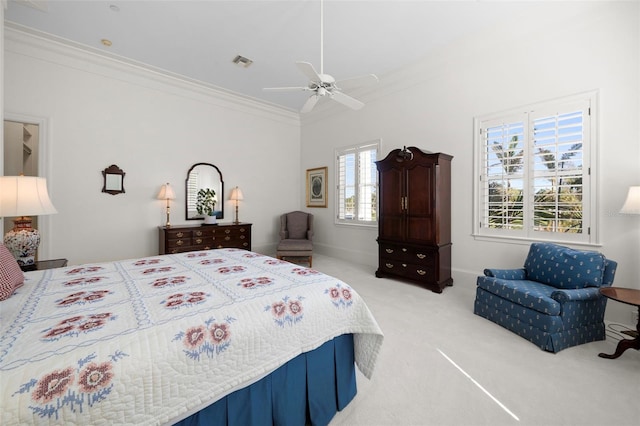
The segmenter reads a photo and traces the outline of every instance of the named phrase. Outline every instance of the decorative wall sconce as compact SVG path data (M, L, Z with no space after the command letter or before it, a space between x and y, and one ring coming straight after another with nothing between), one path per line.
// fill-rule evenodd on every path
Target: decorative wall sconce
M126 192L125 191L123 184L125 173L122 169L115 165L111 165L102 172L104 180L102 191L103 192L113 195Z
M168 182L161 187L160 191L156 197L161 200L166 200L166 227L170 229L170 200L175 199L175 193Z

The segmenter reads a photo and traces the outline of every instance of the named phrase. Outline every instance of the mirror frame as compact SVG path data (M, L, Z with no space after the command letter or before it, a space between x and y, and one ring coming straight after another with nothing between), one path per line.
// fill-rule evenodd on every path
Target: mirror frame
M102 171L104 183L103 184L102 192L114 195L122 193L125 193L124 182L125 172L116 165L115 164L110 166ZM113 181L114 177L116 179L115 186Z
M195 164L188 170L187 175L185 181L185 220L204 220L204 218L196 216L192 217L189 217L188 195L189 189L189 177L191 173L196 167L201 166L209 166L213 168L218 173L220 180L220 193L216 195L218 195L218 201L220 208L220 213L216 215L217 219L224 219L224 182L222 174L218 167L213 164L209 163L200 162Z

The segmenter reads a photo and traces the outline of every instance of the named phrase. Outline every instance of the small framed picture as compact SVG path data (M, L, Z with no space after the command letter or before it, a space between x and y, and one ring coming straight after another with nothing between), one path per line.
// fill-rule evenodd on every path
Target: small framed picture
M307 198L306 207L327 207L327 167L319 167L321 168L308 169L306 173L306 192Z

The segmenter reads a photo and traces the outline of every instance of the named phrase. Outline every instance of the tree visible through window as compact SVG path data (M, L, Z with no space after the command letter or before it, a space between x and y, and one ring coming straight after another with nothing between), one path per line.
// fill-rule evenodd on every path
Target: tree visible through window
M337 173L336 180L337 184L336 217L337 223L363 224L376 224L377 220L377 171L375 164L379 143L375 142L349 147L336 151L337 162L336 167Z
M587 242L595 242L595 199L594 168L591 164L595 147L595 121L592 116L595 110L595 93L583 95L526 108L525 112L513 112L476 119L476 166L479 172L475 192L476 206L474 231L477 235Z

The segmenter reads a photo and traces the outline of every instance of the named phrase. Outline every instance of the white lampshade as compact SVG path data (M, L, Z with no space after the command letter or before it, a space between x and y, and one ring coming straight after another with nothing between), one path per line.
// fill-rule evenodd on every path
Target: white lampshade
M172 188L169 183L165 183L167 184L162 185L157 197L158 199L167 200L171 200L175 199L175 194Z
M244 199L243 194L241 190L237 185L234 189L233 187L230 197L230 200L236 201L240 201Z
M57 213L49 197L45 178L28 176L4 176L0 178L0 217L32 216L47 215Z
M640 215L640 186L631 186L628 191L627 197L625 202L623 206L620 211L621 214L635 214Z
M22 267L30 267L35 265L35 254L40 242L40 235L37 229L31 227L32 219L28 216L36 216L53 214L57 212L50 199L47 190L46 179L32 176L5 176L0 178L0 217L14 217L14 228L5 234L3 242Z

